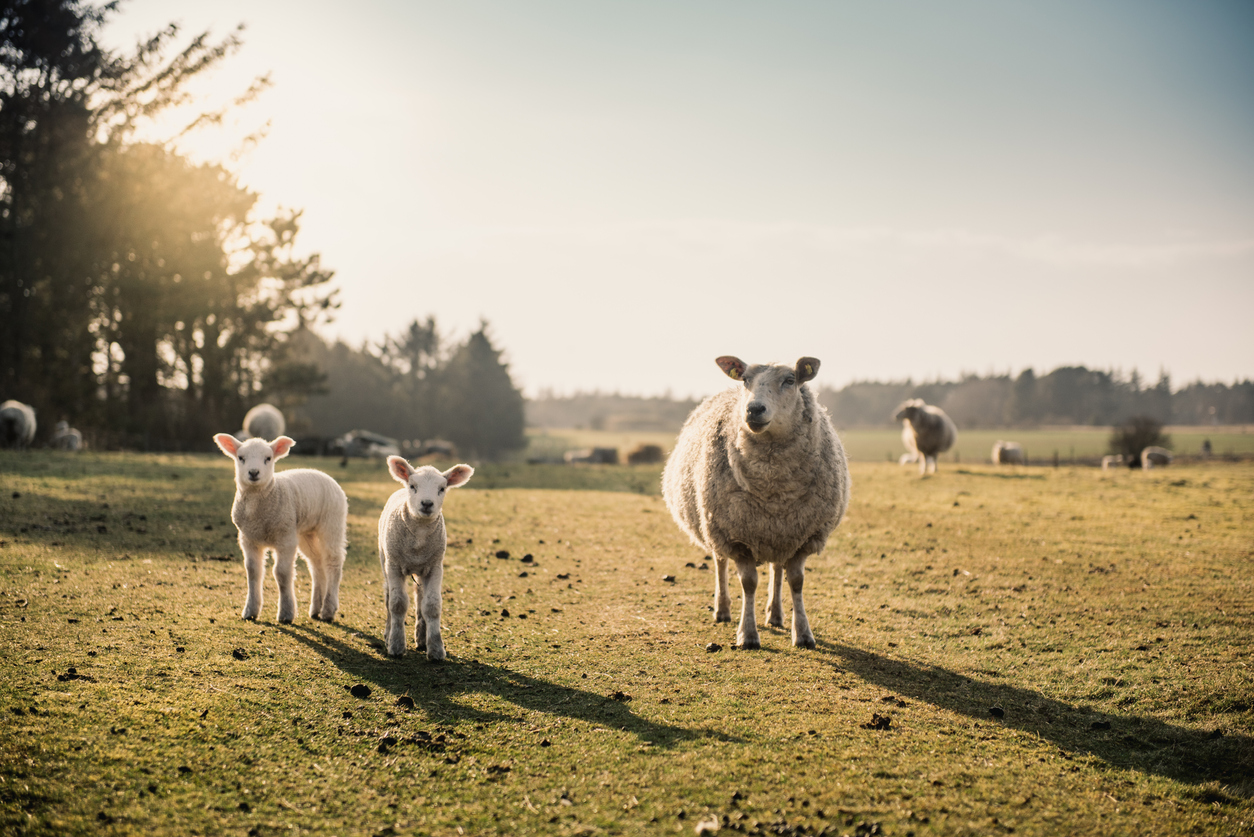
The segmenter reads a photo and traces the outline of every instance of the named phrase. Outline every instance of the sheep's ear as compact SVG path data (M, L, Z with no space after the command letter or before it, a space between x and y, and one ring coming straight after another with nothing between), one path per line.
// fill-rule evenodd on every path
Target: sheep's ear
M809 357L802 357L797 362L795 368L795 374L798 384L802 384L815 378L821 362L817 358Z
M236 454L239 443L237 439L229 434L224 433L214 434L213 439L221 451L226 455L233 458Z
M464 464L459 464L447 470L443 474L447 481L447 488L453 488L465 484L473 474L474 470L471 466Z
M721 356L716 359L717 364L727 376L736 381L741 381L747 368L746 364L739 359L733 356Z
M403 458L397 455L393 455L388 457L387 461L388 469L393 478L402 483L407 483L409 478L413 474L413 469L409 463Z
M292 447L296 444L295 440L285 436L280 436L269 444L276 460L286 456L290 451Z

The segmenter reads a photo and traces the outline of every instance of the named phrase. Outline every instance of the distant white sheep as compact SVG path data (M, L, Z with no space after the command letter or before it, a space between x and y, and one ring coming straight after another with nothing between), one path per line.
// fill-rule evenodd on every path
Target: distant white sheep
M236 490L231 517L238 529L249 589L241 618L256 619L262 607L265 552L272 549L275 556L273 574L280 593L276 619L283 624L294 620L296 609L294 584L295 560L298 554L307 562L312 582L310 617L331 622L338 608L338 593L346 551L347 497L339 485L329 475L313 469L292 469L277 473L274 469L277 460L287 455L295 441L283 435L271 442L258 438L240 442L229 434L221 433L212 437L224 454L234 459Z
M1141 466L1143 470L1149 470L1156 465L1166 466L1171 463L1173 456L1171 451L1165 448L1157 446L1148 446L1142 450L1140 457Z
M1026 456L1021 445L1017 442L997 440L992 449L992 463L997 464L1006 464L1023 465L1027 464Z
M1106 455L1102 457L1101 464L1102 471L1110 470L1108 468L1121 466L1124 462L1124 458L1122 454L1118 454L1114 455Z
M389 656L400 657L405 654L404 624L408 607L407 577L415 578L415 645L417 650L426 650L427 660L440 661L447 657L441 631L443 561L446 548L446 532L442 510L447 489L465 485L475 470L468 465L458 464L443 472L429 465L415 468L400 456L390 456L387 461L390 474L403 485L388 500L378 522L378 548L385 589L385 645Z
M715 622L729 622L728 563L735 562L744 595L736 644L747 650L761 647L754 614L759 565L771 564L767 625L783 626L781 588L785 572L792 594L792 642L796 647L815 648L815 639L804 610L802 594L806 559L822 550L831 531L840 523L848 504L850 483L844 450L827 414L805 383L815 377L820 361L804 356L793 366L778 364L748 365L735 357L723 356L716 361L725 374L744 385L725 390L699 404L686 421L663 473L663 496L675 521L697 546L713 555L715 562Z
M76 429L70 428L67 421L60 421L56 424L52 444L54 448L67 451L79 451L82 446L82 434Z
M268 403L260 403L249 410L244 417L242 433L237 435L246 440L252 438L275 439L283 435L286 429L285 419L281 411L273 405Z
M950 418L938 407L928 405L921 399L909 399L898 408L895 419L903 422L902 438L908 454L917 457L920 475L936 472L936 456L950 449L956 440L956 427Z
M8 400L0 404L0 446L7 448L26 449L33 442L37 426L35 411L27 404L14 400Z

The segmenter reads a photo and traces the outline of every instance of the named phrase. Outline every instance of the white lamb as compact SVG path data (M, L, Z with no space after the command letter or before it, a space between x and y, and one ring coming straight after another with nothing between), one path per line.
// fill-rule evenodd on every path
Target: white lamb
M79 451L82 446L82 433L76 429L69 427L68 422L60 421L56 424L52 444L52 448L68 451Z
M29 447L34 440L37 424L34 409L27 404L14 400L6 400L0 406L0 445L6 448L24 449Z
M1170 464L1172 460L1172 452L1165 448L1157 446L1148 446L1142 450L1140 457L1141 466L1143 470L1149 470L1156 465L1160 465L1165 466Z
M898 409L895 419L903 422L902 440L907 450L907 456L916 457L908 460L903 457L902 465L906 461L919 461L919 474L936 473L936 456L950 449L956 440L956 428L952 420L938 407L928 405L921 399L906 400Z
M312 582L310 617L331 622L338 608L338 593L346 551L347 497L339 485L329 475L313 469L293 469L275 473L275 462L288 454L295 441L283 435L271 442L259 438L242 442L222 432L212 437L222 452L236 461L236 490L231 517L237 527L248 581L248 592L241 618L256 619L262 607L265 550L273 550L275 557L273 573L279 590L278 622L292 623L297 609L294 587L295 561L298 552L308 566Z
M997 440L992 449L992 463L997 464L1003 464L1026 465L1026 455L1021 445L1017 442Z
M404 624L408 607L406 577L413 577L416 583L414 599L416 616L414 639L416 650L426 650L427 660L440 661L446 657L440 624L443 563L446 547L446 532L442 511L447 489L464 485L475 471L470 465L459 464L442 472L428 465L416 469L402 457L393 455L386 459L390 474L405 486L390 496L379 519L378 530L379 557L384 578L386 618L384 636L387 653L396 658L406 654Z
M715 361L731 379L744 383L705 400L687 419L663 473L663 496L679 527L716 561L715 622L729 622L728 563L734 561L741 580L743 600L736 644L747 650L761 647L753 608L760 564L771 563L767 625L782 626L781 586L785 572L792 592L792 640L795 647L815 648L815 640L804 609L802 596L806 558L821 551L847 508L850 484L844 451L827 414L805 383L815 377L820 361L804 356L793 366L780 364L750 365L727 355Z
M246 414L243 421L243 430L238 436L243 439L255 438L270 439L277 438L285 433L286 425L284 417L281 411L273 405L268 403L261 403L250 409Z
M1102 457L1101 464L1102 471L1110 470L1108 469L1113 466L1117 467L1124 463L1124 458L1122 454L1117 454L1115 455L1106 455Z

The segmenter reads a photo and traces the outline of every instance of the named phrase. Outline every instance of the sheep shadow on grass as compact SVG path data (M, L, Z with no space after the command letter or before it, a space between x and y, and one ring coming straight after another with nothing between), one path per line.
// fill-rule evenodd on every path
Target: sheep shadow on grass
M1070 704L1033 690L1004 683L986 682L933 665L888 657L868 650L819 640L819 654L826 656L837 672L848 672L897 696L906 697L995 726L1011 727L1033 734L1055 745L1066 754L1088 754L1117 767L1161 776L1189 784L1220 783L1227 791L1248 798L1254 797L1254 739L1242 734L1224 734L1219 728L1203 733L1148 717L1109 713ZM1231 798L1208 799L1215 792L1198 790L1203 801L1232 802ZM909 724L908 714L901 719L902 726ZM994 707L1003 714L995 716Z
M712 730L690 729L647 720L629 709L631 697L621 692L600 694L527 675L501 665L452 656L438 664L429 664L419 652L411 651L401 662L356 647L334 632L354 634L359 632L339 623L312 624L296 623L277 627L279 631L325 657L355 683L360 682L387 692L386 707L392 709L397 698L408 696L433 722L518 723L524 719L515 714L477 708L457 697L475 694L493 696L522 710L563 717L626 732L657 747L668 748L685 741L714 737L732 741L728 736Z

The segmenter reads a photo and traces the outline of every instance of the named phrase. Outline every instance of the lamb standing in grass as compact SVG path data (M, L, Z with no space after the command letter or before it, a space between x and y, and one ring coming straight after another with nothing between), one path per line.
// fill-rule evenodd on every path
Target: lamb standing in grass
M290 624L297 613L294 587L295 561L298 552L308 566L312 582L310 617L332 622L338 608L338 593L346 551L347 496L335 480L323 472L311 469L291 469L277 474L274 469L277 460L287 455L295 441L283 435L271 442L257 438L242 442L225 432L212 437L222 452L236 461L236 490L231 517L238 529L248 583L248 592L241 618L256 619L262 607L265 553L268 548L276 554L273 572L279 591L277 621Z
M728 562L735 562L744 594L736 644L748 650L761 647L754 611L759 565L770 563L768 625L782 626L781 585L785 572L792 592L792 640L795 647L815 648L815 640L804 610L802 595L806 558L821 551L847 508L850 483L844 450L826 413L805 383L816 376L819 360L803 356L794 367L780 364L750 365L727 355L715 361L731 379L744 383L705 400L687 419L663 473L663 495L673 518L694 543L711 554L716 562L715 622L729 622Z
M416 469L400 456L389 456L387 462L390 474L404 485L388 499L378 523L378 550L384 581L386 618L384 639L388 655L401 658L405 653L404 623L408 607L406 578L412 576L415 580L415 645L417 650L426 650L427 660L438 661L446 658L440 627L443 563L446 547L446 532L442 511L446 489L464 485L475 471L470 465L458 464L443 472L429 465Z
M920 475L936 472L936 456L950 449L956 440L956 428L953 422L940 408L926 404L922 399L911 399L901 404L894 418L903 422L903 442L909 454L918 456Z
M1021 445L1017 442L997 440L992 449L992 460L994 464L1004 464L1027 465L1026 456Z
M26 449L33 442L37 425L34 409L27 404L14 400L8 400L0 404L0 446L7 448Z
M1170 464L1172 460L1172 454L1170 450L1159 446L1148 446L1142 450L1139 458L1141 466L1143 470L1149 470L1156 465L1161 465L1165 466Z

